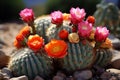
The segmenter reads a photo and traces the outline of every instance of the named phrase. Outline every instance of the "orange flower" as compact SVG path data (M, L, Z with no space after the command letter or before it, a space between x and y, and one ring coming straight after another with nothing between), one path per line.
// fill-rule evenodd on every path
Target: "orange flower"
M27 44L29 48L30 48L34 51L36 51L40 50L44 43L44 42L43 38L37 35L30 35L28 39L28 40Z
M112 48L112 43L110 39L108 38L107 38L104 43L102 43L100 47L103 48Z
M24 36L26 37L27 36L30 34L30 27L29 26L25 26L25 27L21 29L20 33Z
M67 44L62 40L51 40L51 42L49 42L49 43L45 45L45 50L49 56L56 58L63 58L66 54L67 56L67 51L66 53L68 46L67 48Z
M95 32L93 29L89 37L89 39L94 40Z
M20 48L22 47L20 43L15 39L14 44L15 47L19 49Z
M16 40L19 42L22 42L24 40L24 36L20 33L16 36Z
M64 13L63 16L63 20L70 20L70 14Z

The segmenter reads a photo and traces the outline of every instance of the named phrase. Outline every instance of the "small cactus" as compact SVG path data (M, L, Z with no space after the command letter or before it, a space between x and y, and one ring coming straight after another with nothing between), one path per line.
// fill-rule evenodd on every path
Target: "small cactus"
M50 58L47 58L49 57L42 55L46 52L42 51L38 52L40 53L35 54L31 49L27 48L24 48L20 49L14 52L14 55L12 57L10 62L8 66L12 72L13 72L14 76L18 76L27 75L29 79L30 80L34 79L37 75L42 76L40 77L46 78L50 77L50 75L52 72L52 64Z
M104 0L102 0L102 2L101 3L97 5L97 9L94 14L93 16L94 16L96 20L95 25L96 26L101 26L99 25L104 26L105 26L112 32L110 33L116 34L120 33L120 17L119 8L112 3L108 3L104 2Z
M112 51L111 53L110 49L97 49L96 56L97 57L96 60L95 64L101 67L105 67L108 63L109 64L112 58Z

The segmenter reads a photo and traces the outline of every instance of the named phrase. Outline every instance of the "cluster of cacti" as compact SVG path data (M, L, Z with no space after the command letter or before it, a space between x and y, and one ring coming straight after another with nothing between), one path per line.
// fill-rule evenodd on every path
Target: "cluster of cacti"
M63 14L62 12L58 11L53 12L50 16L45 16L38 18L35 21L34 18L33 13L31 9L24 9L20 14L23 20L24 21L28 23L29 27L27 27L20 31L20 32L17 36L15 41L14 44L18 49L14 54L15 54L11 59L9 66L10 70L11 69L15 76L26 75L31 79L38 75L45 78L51 74L53 74L51 72L58 70L58 69L67 71L69 73L73 73L74 71L89 68L93 66L96 60L96 64L104 66L106 64L110 61L112 55L108 55L109 53L109 48L111 48L111 43L109 39L107 38L109 34L109 29L108 31L106 27L97 27L94 31L93 27L95 20L93 16L91 16L86 19L84 19L86 14L84 9L76 8L71 8L70 13L71 14ZM100 52L106 52L103 56ZM28 11L31 16L27 15ZM105 59L101 60L101 57L103 58ZM105 51L101 50L104 49ZM100 56L95 56L98 55Z
M20 76L24 75L28 76L29 80L33 80L36 76L37 75L41 76L41 77L49 79L50 76L53 71L53 69L51 59L44 55L45 53L45 52L41 50L38 54L35 54L31 49L27 48L23 48L14 52L12 58L13 58L10 62L8 67L11 69L15 77L16 76Z
M96 19L95 26L101 26L99 25L105 26L112 32L110 33L116 34L120 33L120 15L119 8L115 5L112 3L107 3L103 0L102 1L101 3L97 5L97 9L94 14L94 16Z
M95 59L95 54L93 50L93 47L88 43L85 45L81 43L83 42L73 43L72 43L68 41L66 41L66 42L68 46L68 55L63 58L59 60L58 60L60 64L59 65L58 67L67 71L70 72L81 69L85 69L86 68L91 67L91 66L93 63ZM50 19L39 19L38 21L37 19L36 26L37 24L36 29L38 32L47 31L47 32L43 34L46 35L48 41L52 40L53 39L60 39L58 35L61 30L67 30L67 31L72 33L72 26L71 26L69 21L64 21L63 25L62 25L58 28L55 24L49 23L51 22ZM42 27L46 27L45 28L47 27L42 25L48 25L46 30ZM41 30L39 29L40 27L41 29ZM42 34L43 33L39 34L42 35Z

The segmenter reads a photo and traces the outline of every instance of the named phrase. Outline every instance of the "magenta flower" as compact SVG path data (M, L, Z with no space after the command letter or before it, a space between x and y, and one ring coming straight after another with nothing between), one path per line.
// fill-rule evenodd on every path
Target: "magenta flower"
M33 21L34 19L34 14L32 9L25 8L25 9L20 12L19 14L23 21L29 23Z
M106 27L97 27L95 33L95 39L97 42L101 42L105 41L109 34L109 29L108 31Z
M78 26L78 33L80 37L84 38L88 38L89 37L92 30L92 24L87 22L88 21L83 21L79 23Z
M63 16L61 11L56 11L52 12L50 16L51 16L52 22L54 24L61 24L63 21Z
M86 14L84 9L80 9L79 7L75 8L71 8L70 12L71 18L71 22L74 24L76 24L82 21L84 18Z

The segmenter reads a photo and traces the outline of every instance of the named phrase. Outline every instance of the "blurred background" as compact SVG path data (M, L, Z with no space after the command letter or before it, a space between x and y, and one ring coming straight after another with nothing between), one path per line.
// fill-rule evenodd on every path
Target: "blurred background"
M35 14L36 17L44 14L48 14L55 10L61 10L63 12L69 12L70 8L72 7L76 7L85 8L86 12L87 12L87 16L90 15L91 15L95 12L96 8L96 3L97 5L100 1L101 3L101 0L0 0L0 23L9 22L16 21L20 21L19 16L19 14L20 10L21 10L27 7L28 8L32 8L34 10ZM120 8L120 0L104 0L107 2L112 2Z

